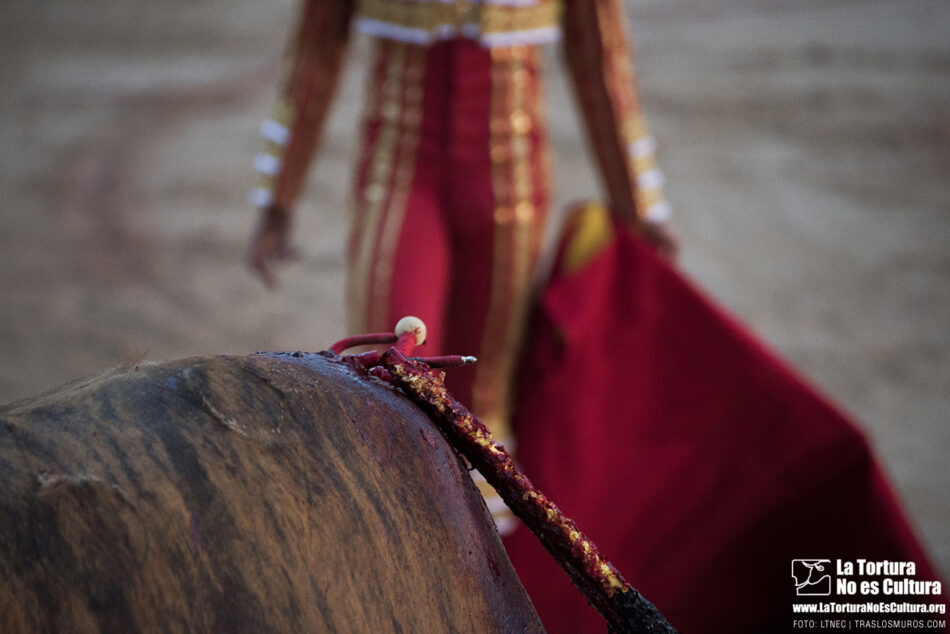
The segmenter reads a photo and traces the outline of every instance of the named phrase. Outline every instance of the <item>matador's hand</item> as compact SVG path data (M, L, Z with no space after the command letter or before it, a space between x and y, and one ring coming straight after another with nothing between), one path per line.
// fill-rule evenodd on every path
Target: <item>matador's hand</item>
M635 206L631 204L627 205L614 203L611 208L616 217L623 219L633 232L642 237L656 249L658 253L670 261L675 260L679 246L679 240L666 219L660 220L649 220L638 216Z
M637 229L646 240L656 248L659 253L670 260L675 259L679 248L679 240L667 222L641 222L637 224Z
M273 288L276 284L276 277L273 269L276 264L297 259L297 252L289 243L291 220L290 214L286 210L273 206L263 210L258 225L252 238L247 258L248 264L252 271L259 276L268 288Z

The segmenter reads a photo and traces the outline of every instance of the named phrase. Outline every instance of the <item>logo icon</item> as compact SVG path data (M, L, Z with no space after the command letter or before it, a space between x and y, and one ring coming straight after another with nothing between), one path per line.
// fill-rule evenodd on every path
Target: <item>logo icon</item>
M832 586L830 573L831 567L831 559L793 559L791 566L791 575L794 581L797 596L830 596Z

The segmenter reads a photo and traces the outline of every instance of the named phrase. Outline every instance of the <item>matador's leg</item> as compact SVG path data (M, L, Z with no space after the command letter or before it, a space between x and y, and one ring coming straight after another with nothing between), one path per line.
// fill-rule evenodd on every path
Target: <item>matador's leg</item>
M438 198L440 173L438 156L439 112L443 107L439 102L439 93L426 88L442 71L427 47L380 39L377 44L377 59L369 79L367 108L361 152L356 175L353 225L349 250L348 293L351 332L390 331L398 317L412 314L435 326L431 331L427 353L441 354L440 338L445 332L444 309L449 278L449 246Z
M456 42L453 65L455 81L450 128L450 170L443 195L451 225L454 262L445 338L447 349L463 354L475 354L479 361L474 367L454 369L448 378L449 388L484 421L495 437L513 452L516 443L509 424L515 364L520 350L531 285L549 202L549 158L542 107L539 50L524 46L486 49L469 42ZM502 533L507 531L513 521L487 484L479 483Z

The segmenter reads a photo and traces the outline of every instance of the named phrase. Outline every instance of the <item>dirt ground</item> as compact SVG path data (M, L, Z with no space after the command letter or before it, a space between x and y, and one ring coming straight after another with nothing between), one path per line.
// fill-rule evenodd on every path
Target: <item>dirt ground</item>
M950 574L950 179L950 6L946 0L631 0L628 5L634 28L645 108L657 138L683 245L682 267L865 426L945 578ZM121 363L210 353L322 349L344 333L342 252L347 223L347 193L367 43L355 40L343 88L301 210L297 235L304 259L284 273L281 289L269 294L241 265L255 213L247 204L259 122L270 113L279 59L294 11L292 1L198 0L180 4L121 0L4 0L0 5L0 298L0 402L18 399ZM554 134L559 202L598 194L555 48L550 56L549 111Z

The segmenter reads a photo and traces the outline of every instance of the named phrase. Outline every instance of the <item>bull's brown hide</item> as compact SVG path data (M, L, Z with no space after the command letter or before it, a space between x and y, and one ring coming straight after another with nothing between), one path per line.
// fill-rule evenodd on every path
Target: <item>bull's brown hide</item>
M428 419L390 387L361 378L324 356L263 354L246 357L211 357L121 369L0 409L0 631L239 631L346 632L540 631L540 624L503 550L485 508L459 460Z

